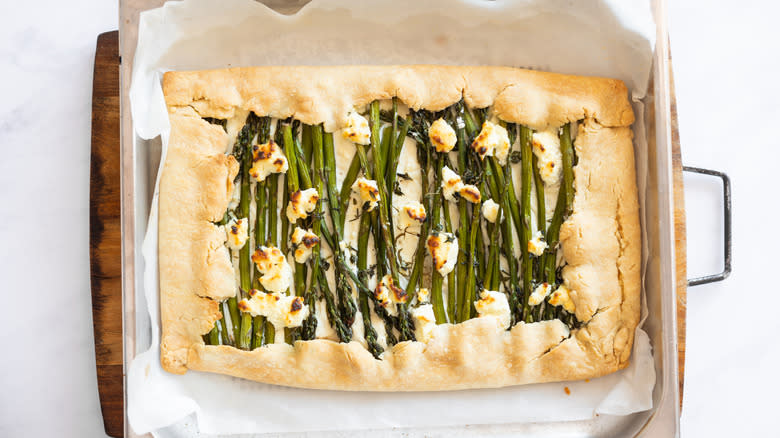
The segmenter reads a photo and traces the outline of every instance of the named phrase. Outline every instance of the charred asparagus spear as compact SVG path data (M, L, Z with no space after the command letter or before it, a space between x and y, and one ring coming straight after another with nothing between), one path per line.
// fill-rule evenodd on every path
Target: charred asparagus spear
M554 213L549 227L547 233L547 241L548 247L544 255L543 262L543 274L548 284L554 286L556 282L556 260L560 229L565 216L571 212L574 194L573 183L573 170L574 152L571 140L570 125L566 123L563 127L560 134L563 174L563 180L559 190ZM552 306L548 306L548 310L545 313L547 318L553 318Z
M368 214L363 213L360 223L357 260L358 275L355 279L355 283L359 290L359 304L364 326L364 334L367 344L369 350L375 358L379 358L379 356L383 351L382 347L378 344L377 334L371 322L369 302L369 298L371 294L367 287L361 285L358 277L362 277L363 282L367 281L366 270L367 272L368 239L370 232L371 223Z
M339 194L336 188L336 172L335 153L332 133L324 133L322 141L324 150L325 166L324 170L331 216L334 232L338 240L329 245L337 258L341 262L336 264L336 283L340 316L351 339L351 328L354 321L357 309L352 296L351 288L346 275L343 271L346 257L341 248L340 243L343 239L343 227L342 216L346 216L346 205L343 211L339 199ZM344 339L345 343L350 339ZM348 194L350 189L346 189Z
M475 203L472 208L472 218L470 226L469 245L469 262L466 283L466 289L465 298L460 304L460 321L465 321L471 318L474 313L474 302L476 298L476 292L477 288L476 281L476 247L477 235L480 231L480 217L479 210L482 203Z
M278 193L278 186L279 174L273 174L268 177L267 187L268 185L268 204L266 209L267 217L267 231L266 244L278 247L277 230L277 219L279 212L277 197ZM264 336L261 345L270 344L274 343L275 337L275 328L270 321L265 321Z
M339 210L340 214L340 226L342 230L347 219L348 204L351 194L351 188L357 178L362 166L361 164L360 153L356 152L351 162L342 184L340 194ZM366 152L366 147L359 144L355 144L356 149L359 149L364 156Z
M348 342L351 338L351 328L343 322L340 316L324 273L321 269L320 248L322 242L313 248L312 279L312 285L309 290L314 290L314 282L318 284L320 295L324 297L326 302L326 308L331 325L337 333L341 342ZM309 127L311 135L313 155L313 163L312 170L314 186L318 193L324 193L323 174L325 167L324 157L322 127L318 125ZM318 202L315 212L312 216L312 229L314 234L320 236L324 228L322 219L325 214L322 197ZM331 249L338 255L338 243L332 242ZM315 333L305 333L304 339L313 339Z
M425 139L428 135L421 132L425 127L421 126L424 122L419 113L412 113L411 120L417 119L416 123L417 127L412 131L410 131L417 144L417 158L418 164L421 170L421 185L423 196L427 198L428 189L428 176L430 173L430 161L431 163L430 150L426 144ZM422 276L424 265L426 239L430 231L430 225L431 221L428 217L425 222L422 224L411 272L405 293L410 297L414 295ZM431 211L430 203L427 203L426 208L427 213ZM407 119L406 127L410 126L411 122ZM424 203L427 199L422 199Z
M531 130L524 126L520 126L520 140L522 171L521 177L522 181L521 205L522 217L522 232L520 235L520 241L522 258L523 286L523 297L522 301L523 309L523 319L527 322L533 322L533 316L529 310L528 305L528 300L531 294L532 282L532 274L533 266L529 255L528 246L528 241L531 240L531 193L533 173L532 168Z
M400 284L398 270L398 266L392 228L389 221L388 191L385 180L383 170L386 167L384 163L386 158L380 153L380 138L379 134L380 120L379 101L373 101L370 106L371 147L374 167L380 199L379 206L379 219L376 224L380 230L384 248L384 253L392 280L396 285ZM399 303L397 306L400 336L401 341L414 340L413 329L410 325L410 320L406 306ZM370 174L366 172L368 166L364 166L364 174L370 178ZM383 255L377 254L378 258Z
M268 200L266 182L266 180L256 182L255 189L255 205L256 203L255 215L254 238L255 246L260 246L265 240L265 232L267 201ZM252 349L262 346L263 340L264 329L266 325L266 318L262 316L255 316L253 319L253 333L251 343ZM268 142L270 138L270 117L264 117L260 119L259 128L257 136L257 143L262 144ZM254 272L253 288L262 290L263 289L259 281L260 274L255 265ZM253 145L253 152L255 147L258 147Z
M237 214L242 218L249 219L251 191L250 193L249 169L252 163L252 141L259 130L260 119L254 113L250 113L244 126L240 132L232 153L238 160L240 164L240 200ZM247 293L251 287L251 274L250 245L246 244L239 251L239 266L240 292L243 298L248 297ZM243 311L238 319L238 330L235 337L237 347L246 350L251 348L252 328L252 315Z
M466 298L466 280L468 269L469 233L468 207L466 199L460 198L458 202L459 223L458 236L459 245L461 245L461 249L459 252L457 266L457 299L453 310L455 318L454 323L462 322L460 319L460 313L461 304ZM464 174L467 168L467 163L469 146L468 135L466 131L465 114L464 116L465 106L462 100L454 107L457 139L458 161L458 172ZM476 214L481 213L477 210Z
M396 342L393 332L393 327L398 327L398 320L388 313L386 309L379 305L375 296L367 287L369 272L367 268L361 268L358 264L358 275L349 272L349 275L358 289L360 293L366 293L368 297L374 302L374 312L384 320L386 329L387 342L390 346ZM379 218L381 222L381 216L363 210L360 215L360 232L358 252L358 261L360 261L361 255L366 253L368 249L362 250L360 239L368 239L368 235L372 232L371 219L372 216ZM382 165L374 163L376 167L370 167L365 149L359 145L356 145L356 156L358 160L360 169L366 179L371 179L373 172ZM372 142L378 144L379 131L378 120L378 105L372 105L372 115L371 120L373 125L371 130ZM377 258L379 259L382 253L379 250L385 242L384 237L379 228L375 228L376 234L375 245L378 241L377 250ZM386 202L386 198L382 198L380 190L380 206ZM373 112L376 112L376 120L374 117ZM377 187L382 185L377 181ZM368 225L363 223L368 220ZM361 306L361 312L363 312L362 304ZM379 149L375 145L374 149ZM373 270L376 271L376 265Z
M256 184L255 191L256 211L254 233L254 238L255 246L261 246L265 239L266 201L266 181L261 181ZM262 346L263 342L263 336L266 318L262 316L255 316L253 319L253 334L251 346L252 349ZM255 265L253 287L256 289L263 290L259 280L260 274Z

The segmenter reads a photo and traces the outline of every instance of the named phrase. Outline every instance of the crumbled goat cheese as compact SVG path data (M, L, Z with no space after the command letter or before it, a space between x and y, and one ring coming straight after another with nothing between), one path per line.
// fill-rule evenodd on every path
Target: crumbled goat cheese
M295 223L299 219L305 219L316 207L319 198L319 194L315 188L309 188L309 189L296 191L291 194L286 211L287 218L291 223Z
M292 270L285 257L278 248L271 246L270 247L260 246L253 254L251 258L261 275L260 280L261 285L266 289L272 292L283 292L289 289L292 279Z
M503 328L509 328L511 321L510 310L506 294L496 291L483 290L480 295L480 299L475 302L475 307L480 317L495 317Z
M312 250L319 242L318 236L311 231L313 230L306 230L299 227L296 227L291 237L291 245L294 250L294 258L297 263L306 263L312 255Z

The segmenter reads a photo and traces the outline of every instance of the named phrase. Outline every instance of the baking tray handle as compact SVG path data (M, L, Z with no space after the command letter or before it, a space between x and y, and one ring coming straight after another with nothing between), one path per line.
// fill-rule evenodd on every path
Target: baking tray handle
M709 275L688 279L688 286L694 286L721 281L727 278L731 274L732 240L732 234L731 221L732 217L731 200L731 187L730 178L723 172L701 168L688 166L683 166L683 171L718 177L722 180L723 186L724 224L724 266L723 271L717 274Z

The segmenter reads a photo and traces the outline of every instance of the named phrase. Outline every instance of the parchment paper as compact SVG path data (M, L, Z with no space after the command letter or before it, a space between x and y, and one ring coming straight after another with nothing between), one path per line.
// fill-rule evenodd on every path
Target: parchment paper
M642 102L651 68L655 29L649 4L646 0L534 1L494 1L464 0L343 2L335 0L314 0L293 16L283 16L252 0L195 1L172 2L142 14L130 93L134 129L140 138L162 137L164 162L169 126L160 84L162 71L260 65L377 64L454 64L519 66L557 72L614 77L624 80L631 91L637 118L635 126L640 205L644 205L646 178L646 154ZM484 390L414 393L359 393L295 389L257 383L225 376L191 371L182 376L168 374L159 365L159 309L157 265L157 186L142 251L145 261L143 296L150 316L138 315L137 325L151 330L151 345L131 362L128 372L128 419L135 433L145 433L188 420L194 414L201 433L266 433L529 422L588 419L597 414L625 415L651 408L655 373L649 338L642 329L637 330L631 365L623 371L589 381L542 384Z

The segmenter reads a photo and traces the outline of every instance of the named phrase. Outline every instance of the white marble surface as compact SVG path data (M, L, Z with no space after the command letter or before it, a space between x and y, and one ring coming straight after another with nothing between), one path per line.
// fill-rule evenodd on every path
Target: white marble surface
M88 191L91 79L96 34L117 28L117 5L109 0L45 1L3 6L0 21L0 139L4 158L0 162L0 240L4 243L0 263L5 330L0 331L0 436L62 436L85 437L104 436L96 388L90 305L88 245ZM780 81L776 78L780 60L780 31L775 21L780 5L752 0L737 3L677 0L670 2L670 24L684 163L727 171L734 183L734 273L726 282L689 289L686 386L682 420L682 436L752 436L773 430L775 397L780 387L774 373L780 358L776 337L780 322L773 311L780 303L771 278L773 248L780 243L772 225L778 214L777 191L770 180L780 160L774 123L779 120ZM722 226L718 183L705 178L686 177L690 275L709 273L720 268Z
M780 320L774 312L780 304L780 297L771 278L777 273L777 263L772 258L780 242L775 227L780 210L777 191L771 178L777 175L780 158L776 125L780 118L780 81L776 78L780 64L780 29L776 21L780 3L758 1L720 2L676 0L670 2L671 44L677 91L683 163L725 171L731 176L733 185L733 246L734 272L725 282L688 289L687 354L682 429L683 436L776 436L776 398L780 385L776 372L780 358L777 336ZM690 276L713 272L721 267L720 185L707 178L689 177L685 179L688 228L688 262Z

